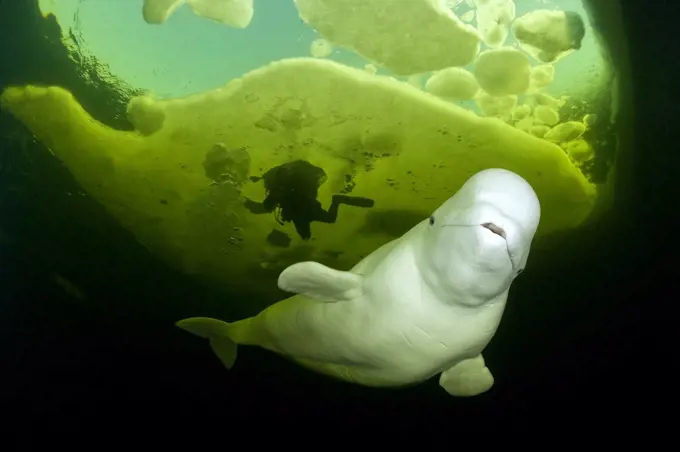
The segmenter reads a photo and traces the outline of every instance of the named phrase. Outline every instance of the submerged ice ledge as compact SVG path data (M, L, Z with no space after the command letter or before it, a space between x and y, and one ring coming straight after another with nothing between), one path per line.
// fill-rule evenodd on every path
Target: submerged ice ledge
M423 217L455 192L470 175L489 167L505 168L520 175L533 186L544 209L539 234L578 226L592 210L597 191L559 146L525 133L497 119L483 118L404 83L329 61L307 58L276 61L214 90L180 99L158 100L147 97L131 101L131 118L139 132L116 131L94 120L69 92L59 87L24 86L7 88L0 99L2 107L21 120L69 169L85 190L156 254L183 271L203 275L229 287L252 292L271 290L257 283L262 271L275 271L303 257L346 268L395 236L391 228L403 229L413 225L399 219ZM324 206L333 194L345 188L348 175L353 179L352 195L374 198L376 208L340 214L337 224L315 226L316 236L310 245L295 239L288 250L270 246L265 239L273 228L280 228L272 216L253 216L243 206L243 197L262 199L262 188L246 178L293 159L305 159L324 169L329 176L318 195ZM237 166L224 168L229 183L215 183L206 172L204 161L217 145L241 157Z

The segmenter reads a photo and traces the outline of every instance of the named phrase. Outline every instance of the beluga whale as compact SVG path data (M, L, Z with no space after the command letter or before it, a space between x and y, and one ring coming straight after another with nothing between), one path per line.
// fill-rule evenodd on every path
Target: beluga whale
M273 304L254 316L230 323L206 317L187 318L176 323L178 327L208 340L216 355L227 368L232 368L236 359L238 345L258 346L284 356L311 370L352 383L373 387L405 387L421 383L439 374L439 384L448 394L458 397L474 396L488 391L494 385L494 379L481 354L494 335L500 322L512 282L525 269L532 241L540 219L540 205L534 190L522 177L506 169L490 168L479 172L470 177L457 192L426 218L402 236L382 246L347 271L339 271L316 262L300 262L287 267L277 279L280 289L296 294Z

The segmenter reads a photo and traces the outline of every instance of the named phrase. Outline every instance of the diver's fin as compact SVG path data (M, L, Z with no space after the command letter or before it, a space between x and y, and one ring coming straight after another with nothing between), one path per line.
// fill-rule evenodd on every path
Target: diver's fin
M493 386L494 382L493 376L485 365L482 355L481 354L476 357L471 359L463 360L441 374L439 382L441 387L447 391L450 395L458 397L468 397L478 395L487 391Z
M181 320L176 322L176 326L200 337L208 339L211 347L213 351L228 370L233 367L237 356L237 344L228 336L229 324L216 319L200 317L194 317Z
M362 286L363 280L362 276L353 273L335 270L316 262L309 261L295 264L288 267L281 273L278 279L278 287L282 290L306 295L316 300L324 302L334 302L353 299L361 295L363 290Z

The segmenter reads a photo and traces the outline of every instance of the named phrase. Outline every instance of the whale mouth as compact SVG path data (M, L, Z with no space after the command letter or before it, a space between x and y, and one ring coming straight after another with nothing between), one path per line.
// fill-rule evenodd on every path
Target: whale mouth
M495 234L500 236L504 239L507 240L507 238L506 233L504 229L498 226L493 223L484 223L480 225L489 230Z

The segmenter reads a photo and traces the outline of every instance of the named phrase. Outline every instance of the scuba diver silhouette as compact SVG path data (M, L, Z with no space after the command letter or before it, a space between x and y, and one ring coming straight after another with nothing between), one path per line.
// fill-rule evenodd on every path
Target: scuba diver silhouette
M252 213L259 214L275 212L276 220L282 225L286 222L293 222L296 230L303 240L311 239L311 222L335 223L337 219L339 204L368 208L373 207L374 201L368 198L339 195L333 195L331 204L328 211L324 210L317 199L318 189L327 179L326 173L323 169L303 160L297 160L280 165L269 170L260 177L250 177L253 182L264 180L266 199L261 203L255 202L247 198L243 205Z

